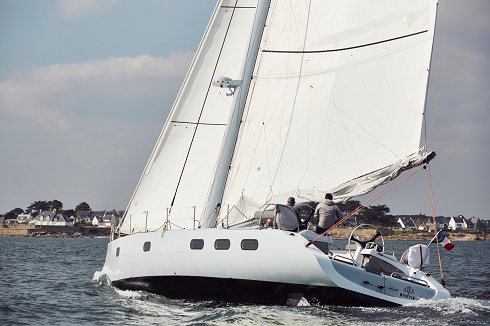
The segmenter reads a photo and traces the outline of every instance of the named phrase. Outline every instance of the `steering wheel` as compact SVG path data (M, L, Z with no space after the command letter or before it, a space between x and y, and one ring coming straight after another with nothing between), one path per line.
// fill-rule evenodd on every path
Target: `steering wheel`
M314 215L315 207L312 207L311 205L304 203L302 204L300 204L293 206L300 211L308 210L309 212L308 216L303 220L302 218L301 221L301 222L306 225L313 216Z
M359 228L363 226L367 226L373 228L374 228L374 226L369 224L361 224L353 229L348 239L348 245L349 249L348 250L351 257L354 262L355 260L352 252L352 248L350 246L351 241L353 241L357 243L361 246L362 249L366 248L371 249L376 249L376 251L383 253L385 245L383 236L379 230L376 230L376 233L371 239L367 240L362 240L359 238L354 236L354 234L357 230ZM378 237L381 237L382 245L378 245L375 241Z

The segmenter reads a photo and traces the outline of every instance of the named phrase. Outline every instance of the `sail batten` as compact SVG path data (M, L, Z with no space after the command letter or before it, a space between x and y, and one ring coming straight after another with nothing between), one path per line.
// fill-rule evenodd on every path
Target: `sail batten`
M353 46L343 48L331 49L308 50L271 50L265 49L261 52L274 53L300 53L298 54L307 53L321 53L334 52L351 50L380 44L406 38L429 32L427 30L422 31L389 39L370 43Z

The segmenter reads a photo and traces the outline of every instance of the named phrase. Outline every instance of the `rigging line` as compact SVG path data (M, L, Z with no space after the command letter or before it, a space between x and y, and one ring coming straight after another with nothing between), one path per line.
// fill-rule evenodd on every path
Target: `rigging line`
M369 43L343 48L335 49L313 50L307 50L309 51L301 50L303 51L295 50L262 50L262 52L273 53L289 53L302 54L321 53L336 52L350 50L380 44L397 40L414 36L428 32L428 30L425 30L414 33L401 36L380 41ZM311 1L310 4L311 7Z
M435 214L435 205L432 185L432 181L430 169L430 165L427 165L426 171L427 183L429 195L429 200L431 208L432 218L435 235L437 251L441 278L441 284L444 284L444 276L443 271L440 251L438 238L437 225Z
M356 150L349 136L349 133L345 123L343 123L343 118L341 114L338 114L338 119L340 120L340 124L344 132L344 136L349 146L344 146L341 147L342 151L345 155L346 158L350 157L352 158L347 160L354 175L356 174L360 174L362 171L359 164L360 161L356 154ZM345 111L333 100L333 108L339 107L342 112ZM337 133L334 133L338 140L339 143L341 139ZM346 150L349 147L350 151ZM347 115L348 119L351 118Z
M297 83L295 92L291 111L287 130L281 153L278 161L277 168L274 175L273 182L274 184L277 177L284 154L286 146L289 136L291 128L292 121L292 117L294 112L298 96L299 89L301 80L301 72L303 71L304 57L304 53L302 53L301 61L299 69L300 73ZM309 1L307 15L303 44L303 49L305 48L307 39L310 18L311 6L312 1ZM272 193L272 187L271 190Z
M350 119L353 123L359 127L359 129L363 131L368 135L377 143L383 147L397 158L400 159L399 155L394 152L380 140L371 133L365 128L364 128L363 124L358 122L357 120L350 116L344 108L338 104L339 103L334 102L335 106L339 108L346 117ZM375 119L385 128L382 128L387 130L387 129L380 121L380 119Z
M217 225L224 222L225 219L229 217L229 212L230 214L233 210L234 209L242 216L247 218L248 216L241 211L236 205L233 205L232 207L227 214L222 217L220 221L219 219L216 223L216 225Z
M298 193L300 192L300 188L299 188L307 174L309 170L310 147L310 142L311 120L311 116L312 104L311 106L312 100L311 101L312 95L312 91L313 87L310 83L309 89L308 100L308 126L306 136L307 137L306 144L306 166L302 177L296 189L297 194Z
M175 190L174 195L171 202L169 212L170 213L174 204L182 179L187 163L191 150L193 147L194 140L197 132L197 128L195 128L192 137L182 168ZM233 20L235 9L233 9L231 15L220 50L218 55L218 59L215 64L211 78L211 80L215 73L219 63L223 49L227 39L231 24ZM208 85L205 98L204 99L199 116L197 120L199 123L202 116L208 95L212 84L212 79ZM235 7L239 1L235 0Z
M326 108L325 113L327 123L323 129L322 127L321 133L322 139L326 139L325 148L330 148L332 140L332 133L334 132L333 123L334 108L336 104L334 100L332 95L327 98L320 92L317 92L317 96L321 99L324 99ZM327 164L328 155L323 161L321 167L321 171L325 171L325 167ZM316 196L318 196L318 190L315 188ZM317 153L313 158L318 159ZM318 104L317 108L320 108L321 104ZM324 84L320 85L323 86Z
M245 182L243 184L247 184L253 165L256 154L257 153L258 145L261 139L262 133L265 140L264 142L266 149L266 155L268 154L266 133L265 122L266 110L263 110L262 122L257 140L255 144L253 154L250 161L250 165L246 174ZM250 97L252 100L255 89L256 82L252 80L253 84L251 88ZM247 107L247 111L246 113L247 117L245 117L245 121L247 121L250 110L251 104L249 103ZM269 94L269 84L266 84L265 94ZM257 71L262 62L262 56L258 60L258 64ZM242 196L245 189L244 187L242 190ZM269 172L270 170L269 164L267 168ZM270 182L270 171L269 174L269 184ZM252 121L249 120L251 126ZM267 164L269 161L267 156L267 158ZM256 167L257 169L262 167ZM237 139L237 144L239 142ZM241 138L240 141L241 143Z
M266 156L267 168L269 183L269 192L268 197L271 192L272 192L273 182L271 175L271 170L269 152L268 145L267 134L268 133L264 132L264 141ZM263 124L264 126L264 123Z
M226 126L226 123L209 123L201 122L181 121L173 120L170 122L174 123L185 124L189 124L198 126L200 125L217 126Z
M355 214L364 208L368 206L373 202L392 190L405 181L410 177L414 175L422 169L426 165L421 165L412 169L411 173L404 175L397 179L393 182L389 184L380 191L364 202L360 204L357 208L352 211L343 218L338 221L328 229L314 239L309 241L306 246L307 247L309 246L332 230L340 225Z
M251 162L249 166L245 177L245 181L244 184L247 184L248 182L249 177L251 173L253 165L261 137L261 136L263 133L265 138L264 124L262 122L261 128L254 147L253 153L251 157L250 162ZM257 169L259 168L262 169L260 167L256 167L256 170L258 173ZM242 189L242 194L243 196L244 189Z
M222 5L221 8L236 9L256 9L256 6L239 6L235 5L235 6L226 5Z

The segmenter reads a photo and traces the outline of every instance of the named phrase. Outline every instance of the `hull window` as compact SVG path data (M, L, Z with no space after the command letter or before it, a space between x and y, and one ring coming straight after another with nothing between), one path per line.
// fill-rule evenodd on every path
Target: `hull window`
M258 246L258 240L254 239L243 239L241 242L241 249L244 250L257 250Z
M190 248L194 250L199 250L203 249L204 245L204 240L202 239L192 239L190 243Z
M228 250L230 247L230 240L228 239L217 239L214 244L215 249L218 250Z
M117 247L116 252L116 257L118 257L120 253L120 247Z
M143 247L143 251L145 252L150 251L151 246L151 242L147 241L149 242L145 242Z
M370 256L365 256L363 262L363 267L364 267L366 271L378 274L384 273L383 274L391 275L392 273L396 273L402 275L404 275L404 273L396 267L378 258Z

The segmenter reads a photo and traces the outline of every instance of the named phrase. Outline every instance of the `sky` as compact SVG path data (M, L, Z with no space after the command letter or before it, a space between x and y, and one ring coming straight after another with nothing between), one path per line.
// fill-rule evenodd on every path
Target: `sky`
M0 214L19 207L24 209L36 200L60 200L67 210L84 201L97 210L125 209L168 114L215 6L215 1L207 0L182 1L178 0L39 0L0 0ZM490 0L440 0L427 104L428 146L438 154L430 167L436 215L490 218L486 203L490 198L490 109ZM374 203L389 205L392 214L431 214L425 174L419 173Z

